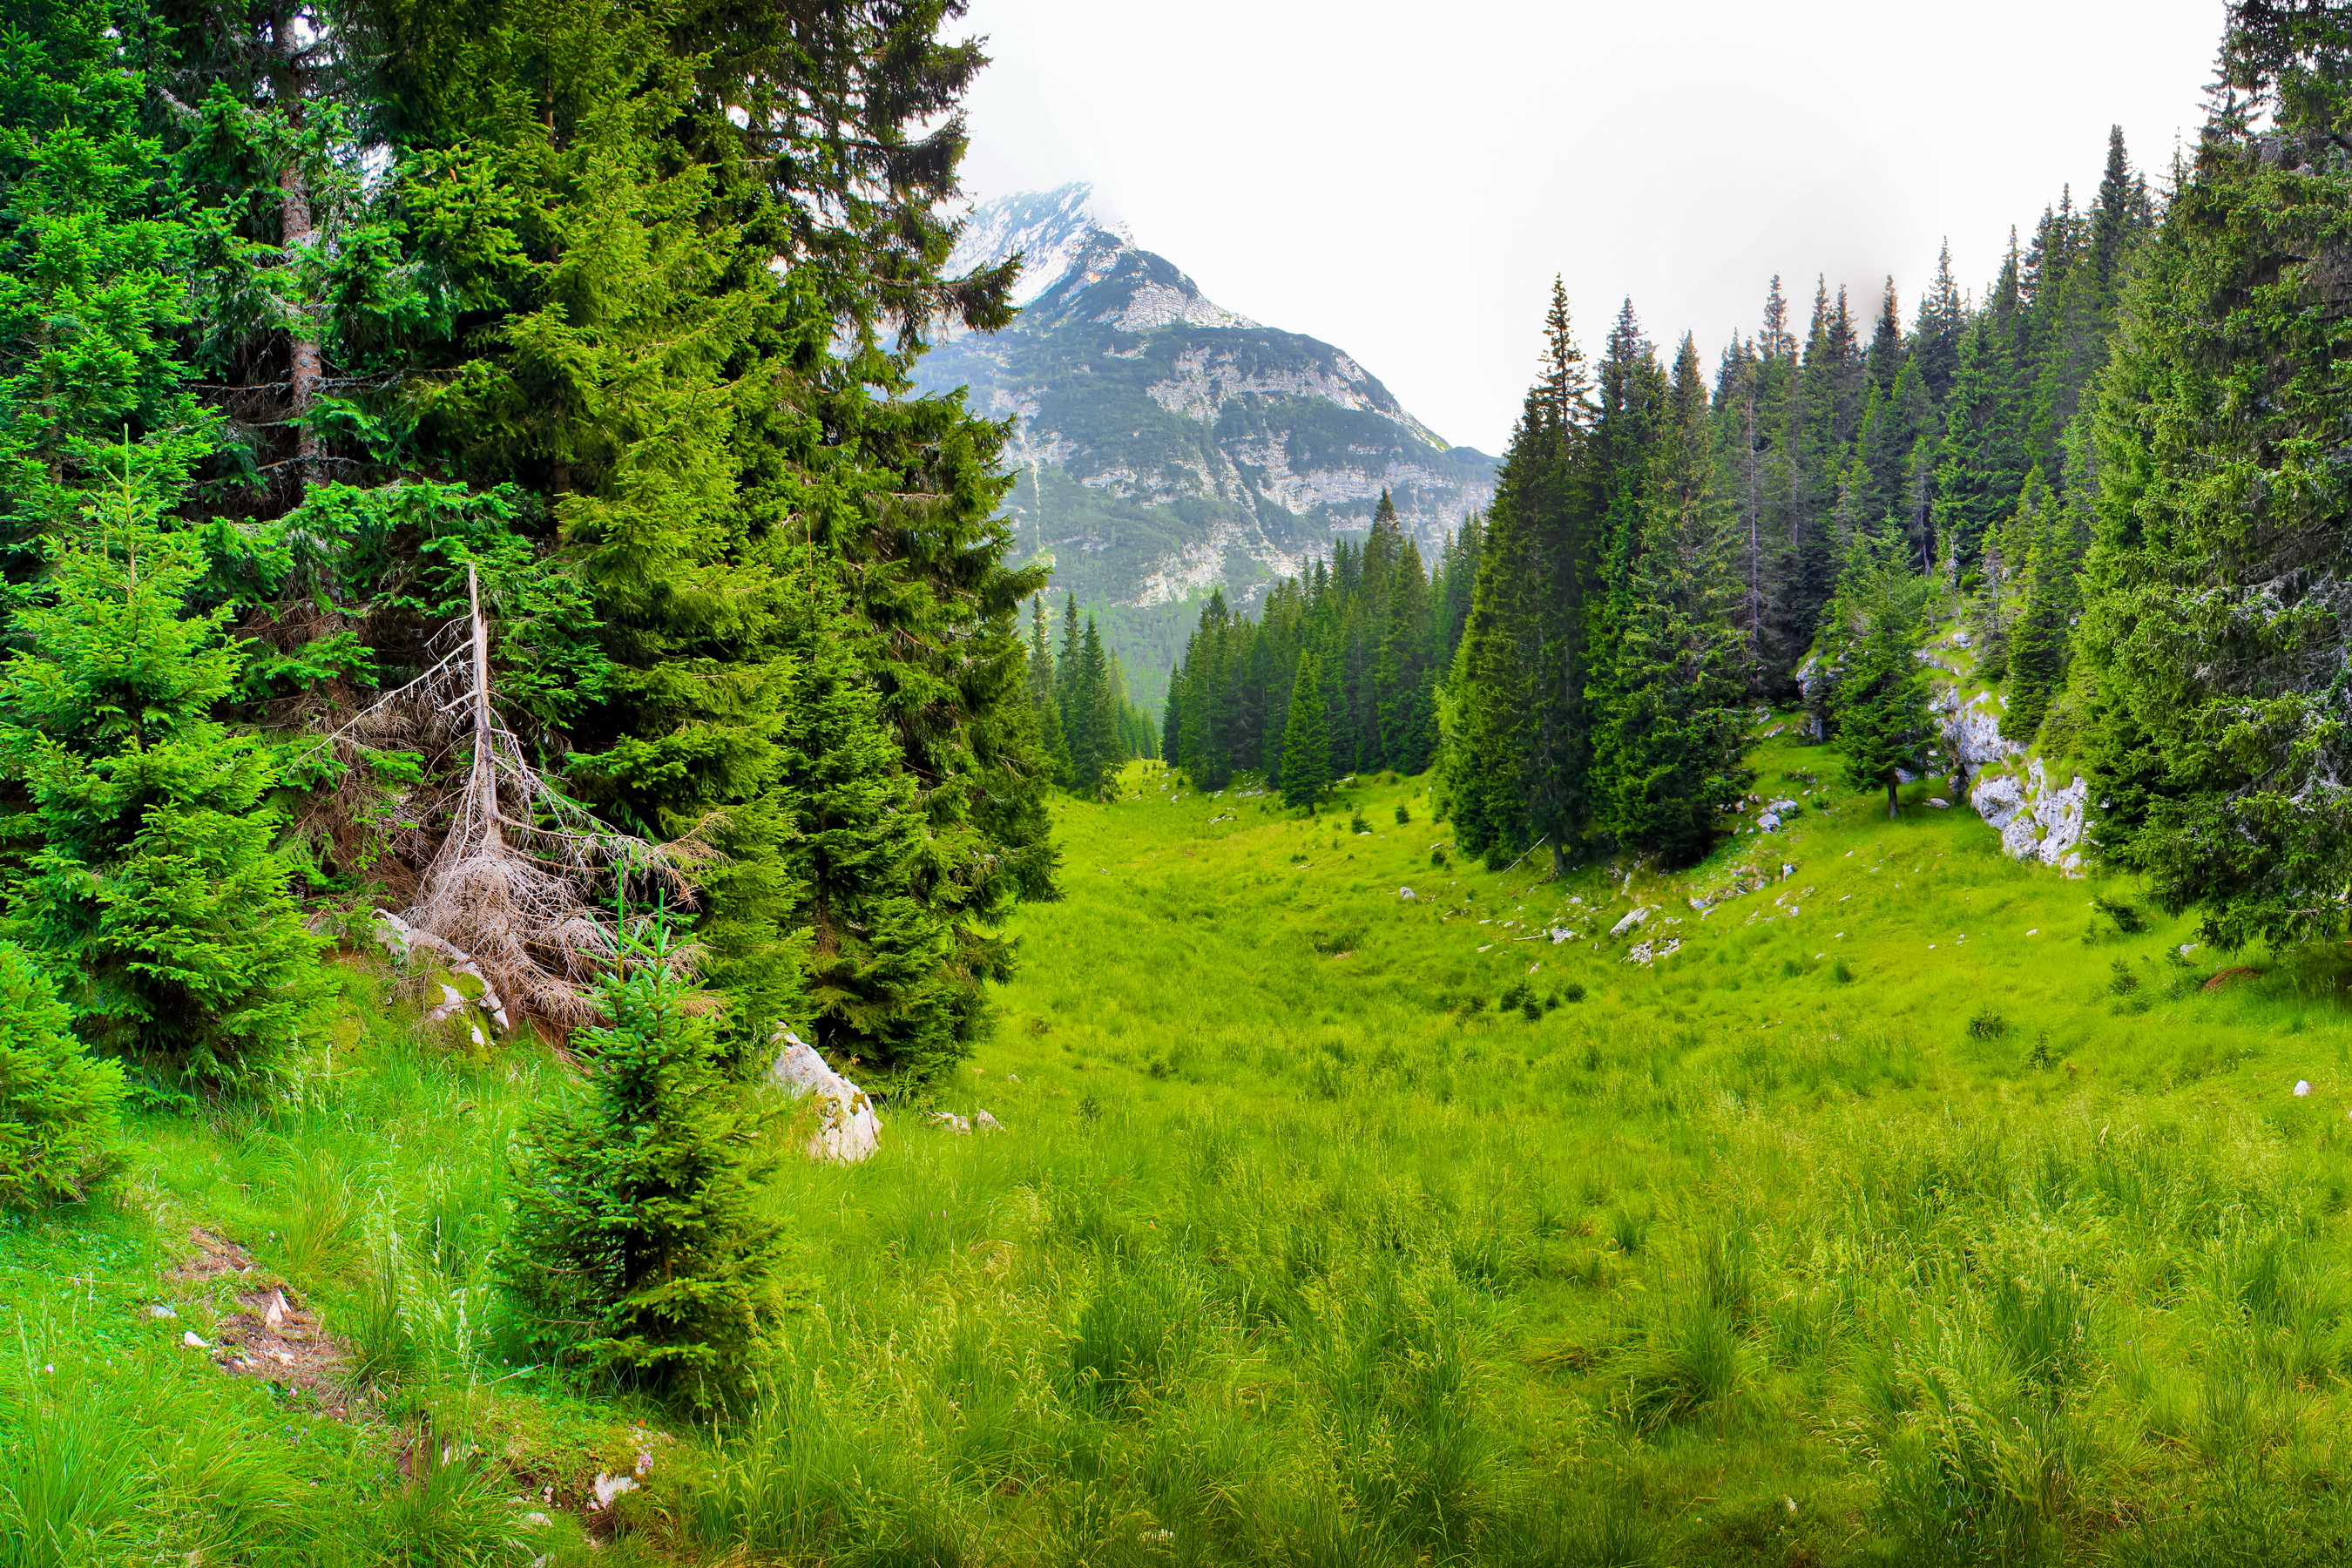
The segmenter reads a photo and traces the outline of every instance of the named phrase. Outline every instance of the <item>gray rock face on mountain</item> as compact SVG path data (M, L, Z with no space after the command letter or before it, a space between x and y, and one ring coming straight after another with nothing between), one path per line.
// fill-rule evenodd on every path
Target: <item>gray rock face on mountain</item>
M1015 321L999 333L953 333L916 367L917 383L929 392L964 386L976 412L1016 421L1007 453L1019 479L1005 505L1020 559L1046 558L1055 567L1055 589L1110 608L1106 629L1139 697L1154 701L1203 596L1215 587L1244 606L1344 535L1364 531L1384 488L1425 556L1494 496L1495 459L1439 439L1351 356L1328 343L1260 324L1207 300L1189 277L1097 214L1087 185L989 201L972 213L949 269L958 274L1020 252L1025 257Z

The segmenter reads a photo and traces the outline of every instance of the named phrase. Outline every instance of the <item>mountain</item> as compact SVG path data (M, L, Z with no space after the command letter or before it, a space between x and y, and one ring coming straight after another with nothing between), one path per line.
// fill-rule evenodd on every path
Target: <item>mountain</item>
M1254 605L1276 578L1293 574L1343 535L1364 533L1383 488L1427 558L1465 516L1492 501L1496 459L1436 437L1349 354L1318 340L1261 324L1207 300L1189 276L1100 213L1086 184L990 200L971 213L949 270L955 275L1021 252L1025 259L1014 323L998 333L954 333L918 364L916 381L927 392L968 385L975 410L1017 420L1008 456L1021 474L1005 507L1022 555L1053 562L1056 599L1066 589L1099 614L1139 700L1156 706L1202 599L1220 585L1236 605Z

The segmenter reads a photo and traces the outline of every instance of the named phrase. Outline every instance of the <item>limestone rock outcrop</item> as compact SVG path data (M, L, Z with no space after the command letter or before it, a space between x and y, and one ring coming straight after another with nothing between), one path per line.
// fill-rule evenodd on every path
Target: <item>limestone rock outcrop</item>
M828 1067L817 1051L789 1030L779 1028L774 1038L784 1046L771 1069L772 1076L796 1098L816 1097L817 1121L805 1146L809 1158L840 1163L860 1163L877 1151L881 1124L868 1097L853 1082Z

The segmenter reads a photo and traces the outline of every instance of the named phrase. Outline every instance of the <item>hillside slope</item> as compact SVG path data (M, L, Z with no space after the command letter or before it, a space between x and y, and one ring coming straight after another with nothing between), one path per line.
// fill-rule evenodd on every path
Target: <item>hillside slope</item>
M2338 1562L2352 1521L2352 1478L2334 1435L2352 1351L2352 1292L2334 1262L2352 1237L2352 1038L2327 961L2227 963L2161 917L2126 932L2086 904L2131 890L2011 860L1975 816L1825 788L1825 753L1782 735L1758 749L1759 806L1789 802L1687 876L1437 867L1419 784L1360 780L1340 805L1303 820L1244 789L1205 796L1140 763L1117 805L1060 804L1068 896L1017 916L1022 964L990 1041L934 1108L1001 1120L1004 1131L964 1134L896 1105L871 1163L811 1166L782 1126L770 1203L793 1237L793 1314L756 1400L717 1428L558 1389L503 1354L490 1273L508 1131L561 1083L545 1054L516 1046L469 1058L422 1037L354 971L341 1025L286 1097L147 1117L128 1184L89 1208L0 1228L0 1455L16 1495L37 1496L77 1431L165 1485L89 1493L74 1525L140 1561L181 1557L237 1530L247 1560L679 1563L710 1561L1295 1563ZM223 1307L169 1282L192 1225L232 1236L351 1342L371 1393L348 1424L215 1373L179 1336L215 1337ZM451 1457L420 1481L406 1468L425 1419ZM639 1484L594 1507L598 1475Z

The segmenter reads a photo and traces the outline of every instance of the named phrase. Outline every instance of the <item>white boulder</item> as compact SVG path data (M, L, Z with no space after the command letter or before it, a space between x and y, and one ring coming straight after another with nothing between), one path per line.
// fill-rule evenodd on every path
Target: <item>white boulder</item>
M881 1124L868 1097L857 1086L830 1068L817 1052L790 1030L779 1028L774 1037L784 1044L771 1070L772 1076L795 1098L815 1097L818 1121L805 1146L809 1158L844 1163L863 1162L877 1150Z
M1612 938L1618 937L1644 923L1648 916L1654 911L1654 908L1638 906L1612 926L1610 934Z

